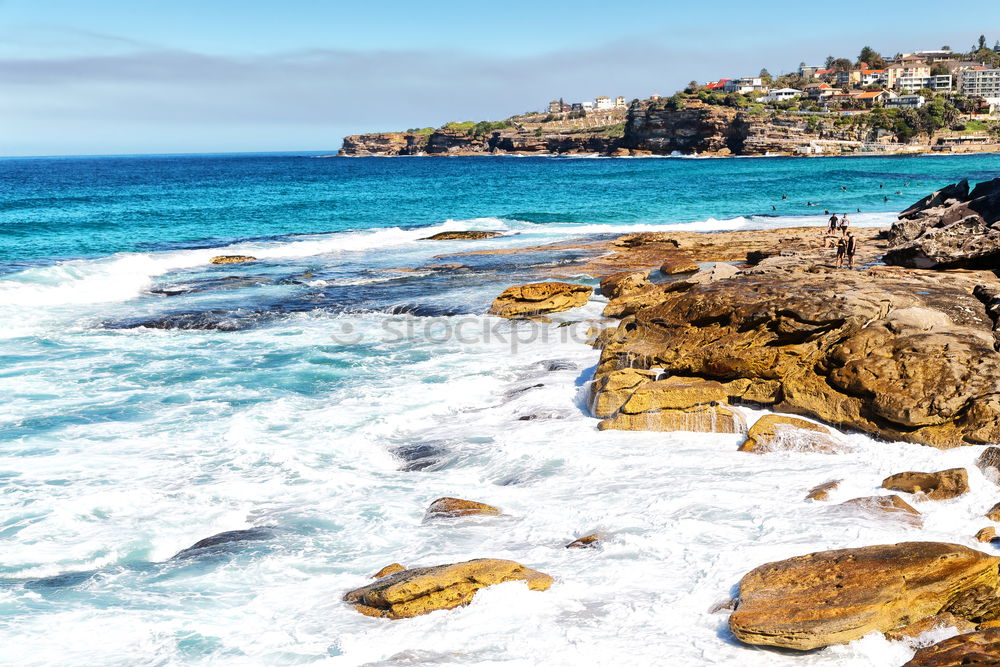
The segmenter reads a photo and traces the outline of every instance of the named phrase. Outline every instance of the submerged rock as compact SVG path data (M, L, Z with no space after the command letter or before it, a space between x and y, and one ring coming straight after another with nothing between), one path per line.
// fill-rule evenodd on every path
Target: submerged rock
M379 579L392 574L406 570L404 566L398 563L392 563L382 568L371 577L374 579Z
M444 497L436 500L430 505L426 512L426 518L444 518L474 515L498 515L502 513L499 508L484 503L448 497Z
M745 575L739 583L739 605L729 620L730 629L737 638L745 643L805 650L852 641L873 631L886 632L947 611L971 621L1000 612L998 567L1000 559L960 545L929 542L904 543L820 552L763 565ZM969 617L972 601L981 603L986 607Z
M841 507L860 512L867 515L889 518L917 527L922 526L922 516L919 511L914 508L897 495L871 496L851 499L840 504Z
M739 447L739 451L761 453L785 450L805 451L836 452L837 444L830 436L830 430L825 427L799 418L770 414L760 418L748 431L747 440Z
M922 494L926 498L932 500L940 500L954 498L969 491L967 471L963 468L955 468L932 473L914 472L905 472L896 474L886 478L882 483L882 487L891 490Z
M1000 502L998 502L984 515L991 520L1000 522Z
M984 476L995 484L1000 485L1000 447L990 446L985 449L977 459L976 465L982 472Z
M257 261L256 257L244 255L223 255L210 258L210 264L226 264L243 263Z
M174 555L171 559L181 559L198 556L219 550L224 547L243 542L268 540L274 537L274 527L255 527L247 529L228 531L217 534L199 541Z
M344 600L353 604L356 610L365 615L393 619L408 618L443 609L450 609L469 604L480 588L512 581L524 581L530 590L543 591L548 589L554 580L549 575L533 570L513 561L493 559L479 559L466 562L405 570L388 575L369 585L349 592L344 596Z
M915 638L928 631L940 628L952 628L960 632L968 632L976 629L975 623L959 617L949 612L941 613L884 633L886 638L893 641L897 641Z
M987 543L993 541L997 536L995 527L989 526L981 529L976 533L975 538L980 542Z
M829 493L839 487L841 480L832 480L816 486L809 490L805 499L808 500L825 501L829 500Z
M558 282L543 282L511 287L507 289L496 298L489 312L500 317L509 318L526 317L564 311L584 305L588 302L593 289L587 286Z
M494 231L449 231L447 232L440 232L428 237L427 237L418 240L432 240L436 241L445 240L477 240L494 238L502 235L502 232Z
M720 383L694 378L672 377L665 380L649 381L639 385L614 414L600 422L598 426L600 430L691 431L700 432L739 433L746 429L742 416L726 407L727 399L726 391Z
M604 537L601 533L595 533L578 538L565 545L565 548L595 548L599 546Z
M978 667L995 666L1000 664L1000 628L989 628L948 638L931 646L919 649L911 660L904 664L903 667Z

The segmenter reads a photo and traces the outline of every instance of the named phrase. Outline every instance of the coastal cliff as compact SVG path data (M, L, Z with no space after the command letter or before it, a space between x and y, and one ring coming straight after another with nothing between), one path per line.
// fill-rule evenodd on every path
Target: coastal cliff
M612 156L691 154L723 156L732 155L794 154L815 143L857 142L861 137L841 132L834 133L809 122L807 118L777 114L759 115L727 107L690 102L682 108L673 108L666 100L634 102L625 113L584 125L561 121L512 123L506 129L479 134L471 130L441 129L417 132L386 132L347 136L344 140L340 156L472 155L521 154L552 155L575 154L596 154Z

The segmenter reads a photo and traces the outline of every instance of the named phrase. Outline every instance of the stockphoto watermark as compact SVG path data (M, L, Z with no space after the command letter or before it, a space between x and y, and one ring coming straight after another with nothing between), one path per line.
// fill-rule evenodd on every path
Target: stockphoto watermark
M594 320L555 322L529 319L509 320L479 316L427 317L398 315L385 318L378 322L342 320L334 323L330 337L336 345L384 345L405 344L500 345L506 347L513 353L524 347L538 344L591 343L602 327Z

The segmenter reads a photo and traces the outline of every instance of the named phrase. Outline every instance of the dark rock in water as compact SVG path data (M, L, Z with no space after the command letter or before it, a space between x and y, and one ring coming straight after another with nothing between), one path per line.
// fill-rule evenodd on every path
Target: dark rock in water
M1000 485L1000 447L990 446L985 449L978 458L975 465L980 469L985 477L996 484Z
M470 309L422 304L398 304L385 309L385 313L407 315L418 317L447 317L471 313Z
M995 268L1000 260L1000 178L977 184L970 193L967 180L951 185L924 198L899 215L901 219L893 225L889 233L889 250L883 258L886 263L918 268Z
M33 580L25 583L25 587L29 589L38 590L66 588L81 584L89 580L97 574L96 570L89 571L60 573L62 574Z
M502 232L492 231L453 231L449 232L441 232L419 240L476 240L493 238L502 235Z
M239 310L234 311L218 310L200 312L168 314L147 318L130 318L103 323L104 328L111 329L129 329L142 328L172 330L237 331L246 329L258 323L265 313Z
M416 443L399 447L393 450L393 454L405 462L400 471L420 471L439 468L445 461L446 451L441 447L427 443Z
M272 282L272 278L265 276L226 276L219 278L212 278L189 283L169 284L150 289L150 293L165 296L174 296L198 293L216 290L222 291L253 287Z
M218 547L227 547L236 543L268 540L273 538L275 532L273 527L264 526L247 529L228 531L217 534L199 541L174 555L171 559L182 559L200 556L206 553L221 551Z
M546 371L550 372L568 370L575 370L579 367L576 363L565 360L547 360L539 363L539 365Z
M504 393L504 397L508 399L513 398L517 396L533 389L538 388L546 386L542 383L532 385L518 388L510 390Z

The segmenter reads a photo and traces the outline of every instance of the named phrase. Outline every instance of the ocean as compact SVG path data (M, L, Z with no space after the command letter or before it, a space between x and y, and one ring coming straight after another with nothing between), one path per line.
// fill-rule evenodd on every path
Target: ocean
M1000 177L996 155L840 158L632 159L503 157L328 159L306 154L0 158L0 664L35 665L421 665L426 664L899 665L912 655L912 646L875 636L803 655L741 646L727 631L725 604L743 573L764 562L818 550L920 539L973 544L994 490L972 463L982 446L943 451L846 434L847 454L787 452L756 456L737 453L738 435L598 431L588 411L588 385L599 353L583 344L580 321L599 318L604 299L556 316L552 324L506 322L485 315L493 298L511 284L539 280L587 255L581 248L520 249L579 237L653 230L731 230L825 224L826 212L847 212L857 225L888 225L900 209L947 182ZM396 622L362 616L340 600L386 564L433 565L482 557L507 558L555 576L553 588L540 594L514 582L482 590L469 607ZM952 501L926 504L923 529L838 513L828 504L802 502L807 489L831 479L844 479L833 500L874 494L884 476L903 470L960 467L968 468L973 492ZM445 495L498 505L502 516L424 523L426 506ZM176 553L217 532L258 528L254 539L178 558ZM499 230L501 237L477 241L424 241L426 235L453 230ZM608 536L600 549L565 549L571 539L599 531ZM211 266L208 259L219 254L252 254L254 263ZM573 281L595 286L600 277L574 273Z

